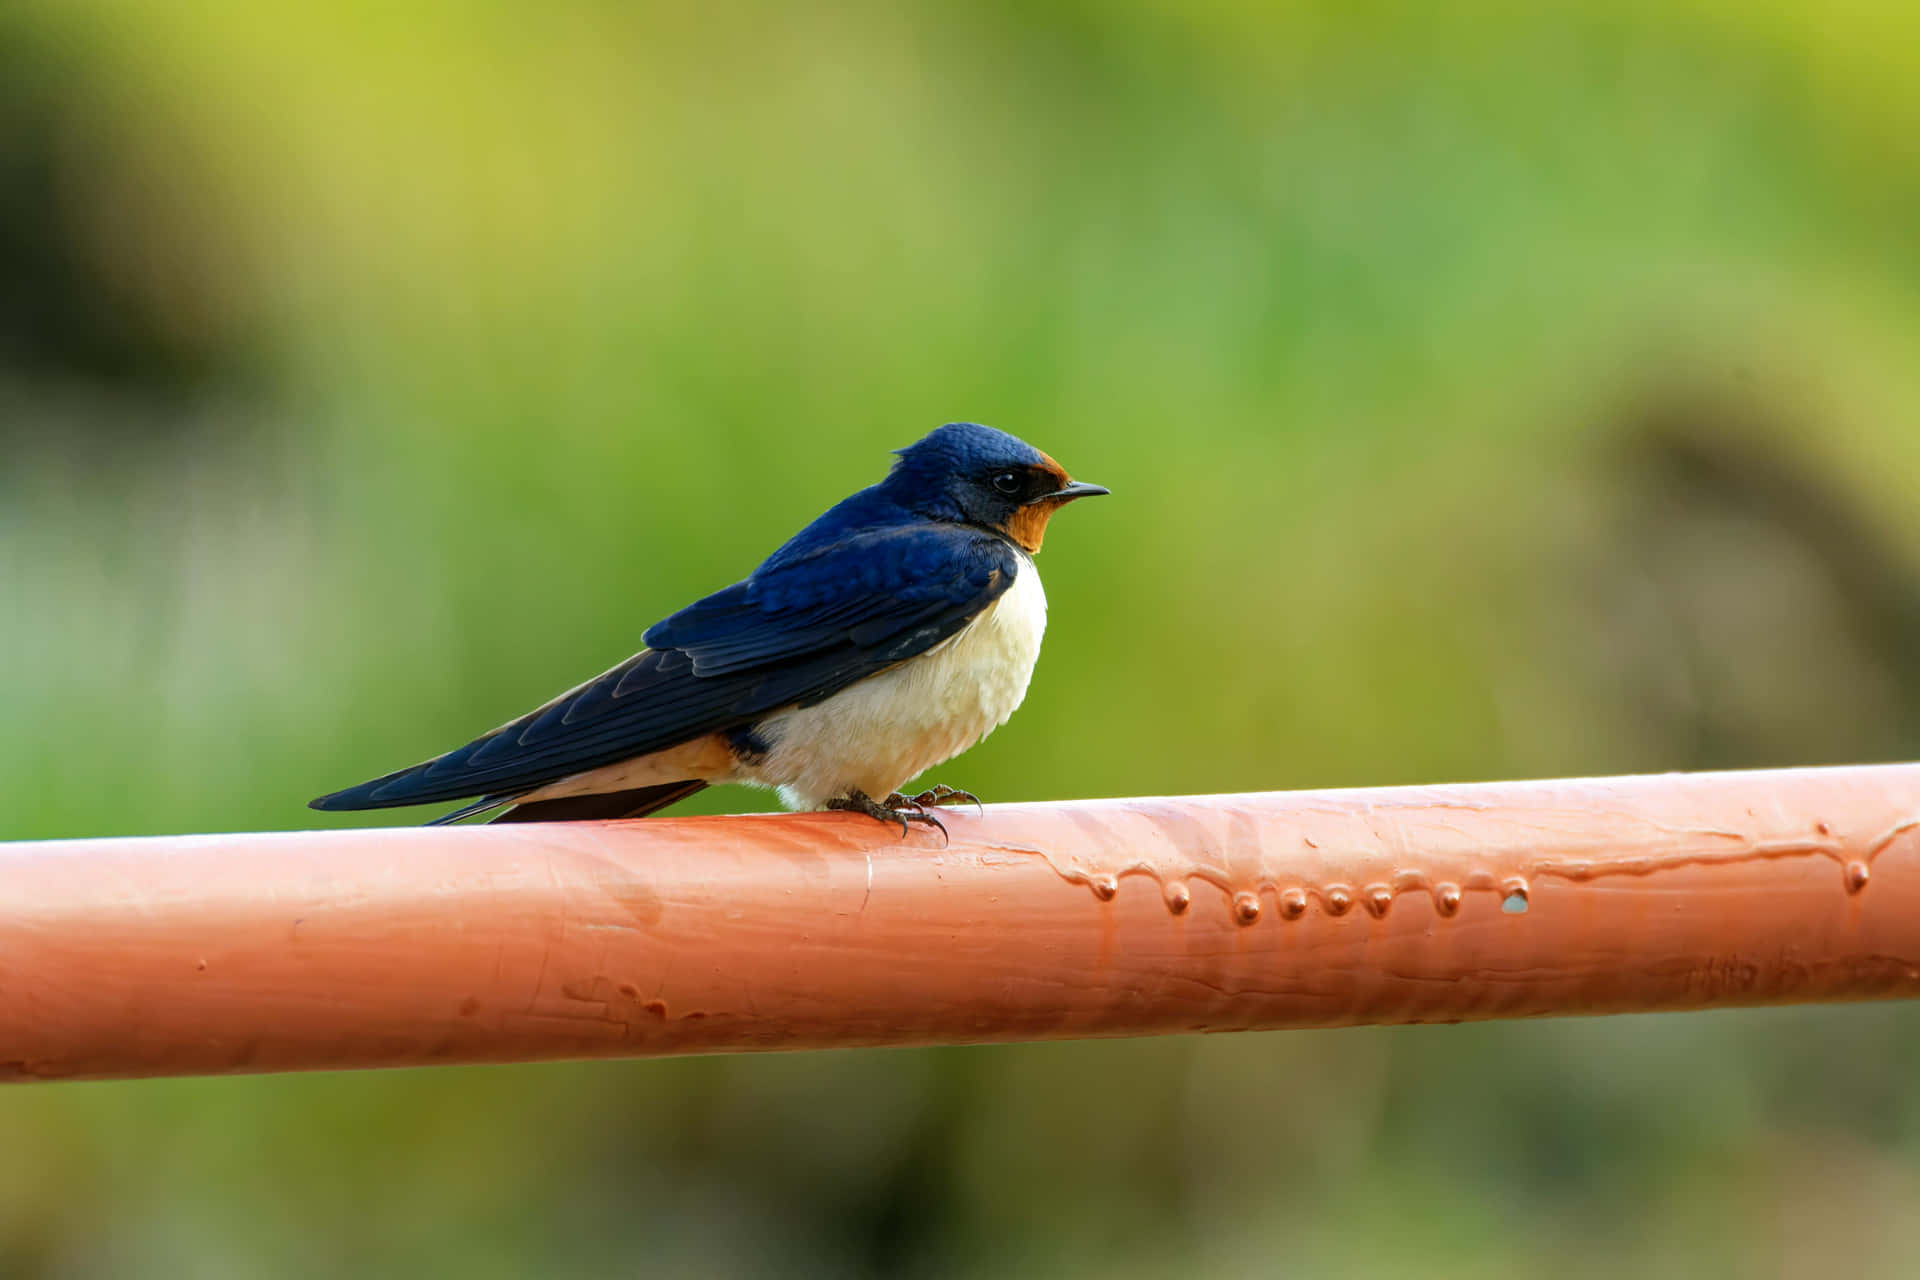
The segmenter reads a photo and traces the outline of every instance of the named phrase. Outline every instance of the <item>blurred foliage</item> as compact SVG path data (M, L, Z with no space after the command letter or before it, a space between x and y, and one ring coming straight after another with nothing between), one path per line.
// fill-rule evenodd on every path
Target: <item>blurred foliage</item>
M1012 5L214 4L29 0L0 9L0 739L7 838L308 825L307 797L450 746L628 654L655 617L727 581L933 424L972 417L1021 433L1119 496L1069 513L1047 545L1051 635L1026 709L945 776L998 799L1359 784L1853 760L1920 755L1919 431L1920 11L1859 0L1816 8L1725 3ZM1219 1274L1906 1275L1920 1243L1920 1014L1900 1006L1462 1028L30 1089L0 1097L0 1275Z

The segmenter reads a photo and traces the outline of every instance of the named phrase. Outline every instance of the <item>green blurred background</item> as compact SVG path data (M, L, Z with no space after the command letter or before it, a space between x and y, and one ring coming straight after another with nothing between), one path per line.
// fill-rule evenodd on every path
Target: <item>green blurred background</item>
M1044 557L1054 620L1027 708L943 778L1003 800L1851 761L1920 756L1920 12L1882 3L1247 4L701 5L18 0L0 18L0 837L308 827L306 798L451 746L629 654L649 621L722 584L938 422L969 417L1016 431L1119 495L1061 519ZM29 1088L0 1092L0 1277L799 1275L1911 1275L1920 1251L1920 1009L1881 1007L993 1048Z

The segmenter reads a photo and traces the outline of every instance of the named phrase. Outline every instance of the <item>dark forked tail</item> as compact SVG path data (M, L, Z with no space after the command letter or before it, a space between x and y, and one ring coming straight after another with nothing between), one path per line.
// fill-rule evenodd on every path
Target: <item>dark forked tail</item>
M621 819L644 817L701 791L708 785L704 780L690 779L681 781L612 792L563 797L515 805L490 821L496 822L532 822Z

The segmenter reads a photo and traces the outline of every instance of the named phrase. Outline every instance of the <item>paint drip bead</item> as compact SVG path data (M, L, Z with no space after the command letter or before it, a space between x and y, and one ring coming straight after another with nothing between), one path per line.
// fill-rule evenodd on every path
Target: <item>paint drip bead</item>
M1501 883L1502 900L1501 909L1505 914L1524 914L1529 908L1529 888L1526 881L1518 877L1509 877Z

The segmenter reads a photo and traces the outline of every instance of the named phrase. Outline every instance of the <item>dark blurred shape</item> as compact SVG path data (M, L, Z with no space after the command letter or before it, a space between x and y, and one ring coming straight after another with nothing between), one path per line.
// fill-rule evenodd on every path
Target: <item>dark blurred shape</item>
M154 217L138 198L138 176L97 171L124 158L126 151L94 145L98 110L88 99L90 80L72 56L0 19L0 281L0 378L25 384L92 383L137 400L172 399L207 386L234 362L219 334L198 323L205 309L169 305L164 289L133 280L107 260L102 245L111 240L124 261L200 260L180 237L213 233L194 219ZM160 430L186 422L182 416L147 412L70 414L9 413L0 418L0 436L84 432L113 435ZM169 179L186 180L180 168L161 162Z
M1821 438L1816 425L1746 389L1723 390L1677 379L1657 385L1629 408L1616 439L1624 526L1619 531L1612 585L1598 597L1609 617L1594 624L1617 645L1619 696L1630 699L1675 752L1667 767L1704 768L1906 757L1920 750L1920 568L1833 471L1824 472L1787 442Z

